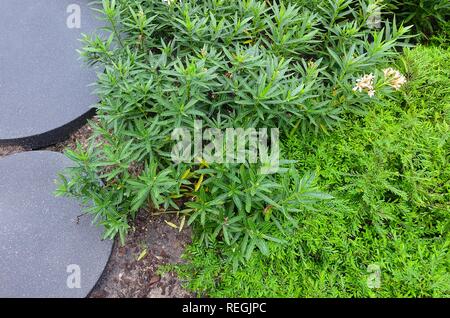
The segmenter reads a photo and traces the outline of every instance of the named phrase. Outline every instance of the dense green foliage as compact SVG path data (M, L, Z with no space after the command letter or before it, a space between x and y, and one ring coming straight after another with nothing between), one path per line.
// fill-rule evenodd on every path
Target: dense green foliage
M430 39L429 44L435 46L439 47L446 48L450 47L450 20L449 18L448 22L442 25L442 29L437 33L433 35Z
M428 41L432 40L433 36L439 36L444 32L448 32L450 20L450 1L446 0L374 0L365 2L366 4L374 14L379 14L381 19L381 27L385 21L395 19L403 24L413 26L413 32L418 36L415 40L422 41ZM322 7L326 7L331 3L343 3L351 2L351 0L285 0L285 2L295 3L300 6L310 8L313 10Z
M394 14L397 18L405 23L405 24L414 26L414 31L419 34L422 40L429 39L432 35L437 34L443 30L448 29L450 17L450 1L446 0L386 0L386 10L390 13Z
M223 297L333 297L450 297L450 242L449 238L450 222L450 50L419 47L412 50L406 50L397 65L407 76L409 81L402 95L395 100L386 100L370 109L364 116L350 119L338 129L327 136L317 137L297 134L285 140L285 151L290 159L298 159L297 168L300 172L315 171L320 184L337 198L315 210L302 213L299 219L299 228L290 233L288 245L274 247L270 257L257 255L244 267L235 272L221 257L211 251L204 251L195 243L188 252L189 264L179 268L180 274L189 279L189 287L200 294ZM367 282L371 265L378 265L381 271L381 288L370 289Z
M203 119L203 127L223 130L227 128L280 128L287 133L328 131L342 116L365 108L393 91L391 79L383 75L382 69L396 54L395 50L407 36L408 28L389 24L379 31L368 28L366 21L370 15L366 5L360 5L360 1L332 1L319 10L253 0L232 1L218 0L199 1L123 0L103 0L99 11L108 23L108 40L96 35L87 35L84 39L85 47L81 54L88 62L102 67L96 91L101 100L98 106L98 121L94 125L94 135L87 148L68 152L68 156L77 164L62 181L58 193L81 198L97 221L106 227L105 237L112 238L119 234L123 241L131 220L140 209L149 207L180 215L180 223L193 225L198 239L208 247L220 248L232 261L235 267L256 249L269 256L268 242L284 242L284 231L297 227L296 215L312 208L317 201L331 197L316 190L309 175L302 177L288 166L277 174L260 174L259 170L264 164L249 161L222 164L199 158L203 154L193 153L191 161L175 165L170 155L175 143L171 136L175 129L185 127L195 132L195 119ZM358 90L353 88L363 75L369 76L367 85Z

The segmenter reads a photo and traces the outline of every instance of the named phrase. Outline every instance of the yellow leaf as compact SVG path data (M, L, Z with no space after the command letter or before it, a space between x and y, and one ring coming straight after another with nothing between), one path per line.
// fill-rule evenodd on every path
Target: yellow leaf
M208 168L209 166L208 162L203 158L199 158L200 166L201 168L204 167Z
M204 177L204 175L202 174L199 179L195 186L194 192L197 192L200 188L202 184Z
M165 220L165 223L171 227L177 229L178 229L178 226L172 223Z
M179 232L181 232L183 230L185 223L185 216L183 216L183 217L180 224L179 228Z
M185 180L183 179L187 179L191 171L190 170L189 168L186 172L185 171L181 178L181 179Z
M137 259L137 261L139 261L143 259L147 254L147 249L144 249L140 254Z

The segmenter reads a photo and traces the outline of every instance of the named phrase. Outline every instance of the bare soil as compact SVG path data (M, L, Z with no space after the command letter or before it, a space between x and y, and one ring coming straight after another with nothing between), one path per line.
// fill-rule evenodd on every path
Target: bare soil
M193 296L183 289L180 281L172 272L161 276L157 274L160 265L180 263L182 254L186 245L190 242L191 234L190 230L186 229L180 232L176 229L167 225L166 221L178 224L179 222L175 216L162 216L152 217L147 211L141 211L134 222L133 229L127 237L126 243L123 247L116 241L111 257L102 277L89 296L93 298L185 298Z
M0 158L5 156L9 155L26 151L27 150L23 148L18 146L1 146L0 144Z

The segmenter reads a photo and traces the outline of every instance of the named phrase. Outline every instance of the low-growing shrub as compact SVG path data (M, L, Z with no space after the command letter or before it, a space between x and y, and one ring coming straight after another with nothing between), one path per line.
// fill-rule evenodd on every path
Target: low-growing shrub
M301 172L314 170L320 185L335 196L336 200L324 203L314 211L308 211L300 215L298 228L288 234L288 243L283 246L273 246L270 257L255 256L246 265L235 272L221 257L211 251L204 251L197 243L192 246L187 254L189 265L178 267L179 272L189 283L189 287L200 295L206 294L212 297L450 297L450 242L449 238L450 214L450 50L419 47L412 50L407 50L398 63L398 67L407 75L408 83L401 97L394 101L388 100L374 107L363 117L354 117L328 136L306 138L297 134L284 141L286 157L297 160L297 169ZM371 277L378 268L380 277L379 286L369 284Z
M419 42L433 42L433 38L437 36L441 39L443 33L448 33L450 14L450 2L447 0L374 0L361 3L367 6L366 12L372 12L373 22L378 22L372 26L376 27L382 27L385 20L393 21L395 18L399 23L413 26L414 41ZM300 6L315 9L327 8L331 4L341 5L353 1L349 0L334 1L336 0L284 0L285 3L294 3Z
M205 159L199 151L189 152L189 160L175 164L172 158L174 147L173 132L183 128L195 133L197 120L202 120L204 129L209 129L209 141L227 128L258 129L280 128L284 133L327 131L334 127L342 115L363 109L394 90L391 77L383 75L382 69L396 54L396 49L407 36L408 28L387 24L383 30L371 30L366 23L370 13L357 1L334 1L317 11L295 6L256 0L227 1L223 0L188 1L136 0L103 0L99 11L109 23L107 40L98 35L87 35L84 39L85 47L81 54L91 64L102 66L96 91L101 100L97 107L97 122L92 124L95 133L88 147L66 152L77 166L69 171L67 177L62 177L59 194L81 197L91 215L106 228L105 237L112 238L119 234L122 240L127 233L129 220L141 209L149 206L180 215L180 229L186 224L193 225L199 239L208 246L220 247L233 261L234 267L256 249L268 256L268 241L281 242L288 222L295 227L297 223L295 215L313 207L316 201L331 198L315 189L310 176L302 177L285 165L276 174L260 174L260 168L267 168L264 163L248 160L224 164ZM219 145L219 150L236 152L230 145Z
M437 47L445 48L449 48L450 46L450 18L446 23L442 24L442 28L439 32L435 34L430 38L429 45Z
M422 40L429 40L434 35L439 34L441 30L445 29L450 19L450 2L446 0L388 0L385 3L385 7L387 12L395 15L399 21L403 21L403 23L414 26L414 32L420 35Z

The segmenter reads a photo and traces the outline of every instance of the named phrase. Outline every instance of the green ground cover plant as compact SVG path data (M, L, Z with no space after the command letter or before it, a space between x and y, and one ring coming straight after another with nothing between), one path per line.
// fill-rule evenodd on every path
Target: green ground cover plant
M409 37L407 27L387 22L382 29L374 30L366 23L371 13L365 1L331 1L315 9L258 0L227 1L221 0L187 1L135 0L102 0L98 12L107 20L109 38L86 34L81 54L87 62L101 67L96 92L101 100L97 107L97 121L93 123L94 135L87 147L66 153L76 164L60 182L59 195L70 195L82 199L95 220L106 228L105 238L113 238L118 234L123 241L129 228L129 223L141 209L154 209L167 213L178 213L181 227L192 224L197 241L228 259L234 268L250 258L255 250L266 256L270 256L269 245L285 243L290 231L298 227L297 215L316 209L314 205L331 198L316 188L309 174L302 175L287 164L278 174L259 174L262 164L249 162L221 164L199 159L198 154L192 154L192 161L175 165L170 155L175 143L171 137L174 129L185 127L195 131L195 119L203 119L205 129L248 128L280 128L284 134L293 135L298 132L319 134L331 130L348 115L364 111L370 103L376 104L401 86L402 76L394 72L383 72Z
M201 295L216 297L450 297L450 255L449 251L450 205L450 50L431 47L419 47L406 51L396 64L408 78L405 90L393 99L387 99L371 108L362 116L352 116L338 129L325 136L295 134L284 141L284 150L288 158L297 160L296 166L300 174L313 170L317 176L317 183L324 189L335 196L335 200L324 203L314 211L307 211L299 215L299 226L289 234L288 245L273 246L270 256L255 255L246 266L235 271L213 250L205 251L195 242L186 254L189 264L178 267L179 274L188 280L190 288ZM378 288L370 288L369 280L372 268L380 268L381 280Z

